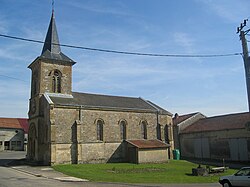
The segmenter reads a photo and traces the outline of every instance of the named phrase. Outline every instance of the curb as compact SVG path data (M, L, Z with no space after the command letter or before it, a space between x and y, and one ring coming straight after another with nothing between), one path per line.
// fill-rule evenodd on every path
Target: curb
M89 182L89 180L85 179L78 178L69 176L61 177L48 177L41 174L39 174L28 171L22 169L17 167L11 167L11 168L20 172L26 173L27 174L32 175L36 177L43 177L43 178L56 180L64 182Z
M24 173L38 177L41 177L48 178L50 177L46 177L40 174L30 172L16 167L10 167L13 169Z
M90 181L86 179L82 179L74 177L57 177L53 179L58 180L64 182L88 182Z

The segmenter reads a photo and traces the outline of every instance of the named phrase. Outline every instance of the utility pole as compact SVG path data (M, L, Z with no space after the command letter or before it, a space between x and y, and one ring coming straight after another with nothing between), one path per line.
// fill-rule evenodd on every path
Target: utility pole
M240 39L242 43L242 47L243 53L242 53L244 64L245 71L246 83L248 99L248 110L250 113L250 61L248 49L246 36L250 31L250 29L245 30L245 31L243 30L247 23L248 19L245 19L240 25L240 27L237 27L237 35L239 32Z

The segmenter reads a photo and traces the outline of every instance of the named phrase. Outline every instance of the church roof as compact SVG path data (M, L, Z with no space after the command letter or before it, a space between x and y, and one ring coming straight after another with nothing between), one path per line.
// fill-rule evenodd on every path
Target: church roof
M40 57L42 58L58 60L74 63L72 64L76 63L75 62L64 54L61 51L58 34L57 31L55 20L54 11L52 13L50 22L45 40L41 55Z
M67 97L61 96L58 94L48 94L49 97L54 104L66 106L80 106L88 108L98 108L116 110L138 110L142 111L155 112L157 111L161 114L173 115L171 113L152 103L141 98L128 97L116 96L103 95L95 94L83 93L73 92L72 95L74 97Z

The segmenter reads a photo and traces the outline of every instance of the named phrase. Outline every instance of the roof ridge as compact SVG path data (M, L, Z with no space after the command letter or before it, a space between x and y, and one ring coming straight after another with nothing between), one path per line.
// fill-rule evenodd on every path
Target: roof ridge
M106 94L91 93L81 92L73 92L71 93L82 94L91 95L100 96L111 97L124 98L139 99L141 98L139 97L125 96L110 95Z
M178 113L178 117L188 116L191 115L195 115L201 112L194 112L192 113L191 113L180 115Z
M209 119L218 118L230 116L234 116L238 115L249 114L250 116L250 112L240 112L242 113L237 113L225 114L219 115L208 117L206 118Z

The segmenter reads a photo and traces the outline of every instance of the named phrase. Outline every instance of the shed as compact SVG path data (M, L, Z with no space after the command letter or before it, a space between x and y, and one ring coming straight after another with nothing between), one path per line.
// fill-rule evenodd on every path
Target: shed
M170 146L171 145L161 142L163 141L157 140L127 140L127 153L128 158L127 158L129 162L138 164L141 163L160 163L167 162L169 158L168 153L168 149Z

